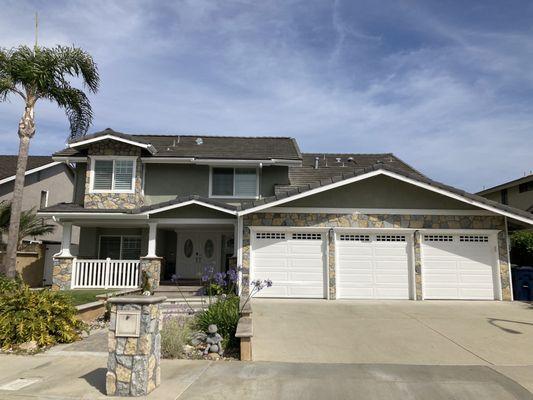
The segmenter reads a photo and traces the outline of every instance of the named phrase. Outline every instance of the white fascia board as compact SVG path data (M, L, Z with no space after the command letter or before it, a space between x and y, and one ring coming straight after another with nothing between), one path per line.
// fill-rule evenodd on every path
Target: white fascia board
M420 228L418 229L414 229L424 234L433 234L437 233L448 234L478 234L495 235L500 232L500 230L494 229L443 229L435 228L437 229L427 228Z
M411 184L425 189L454 199L492 212L501 215L532 225L533 225L533 218L528 218L517 215L465 197L420 181L415 180L393 172L385 170L377 170L351 178L343 180L313 189L269 203L265 204L246 210L239 212L238 215L245 215L274 207L280 204L282 204L329 190L373 177L379 175L385 175Z
M247 165L251 166L264 165L275 165L284 166L301 165L301 161L297 160L270 159L262 160L251 160L229 159L203 159L191 158L169 157L142 157L141 162L148 164L184 164L207 165L223 165L234 166Z
M207 203L202 202L197 200L191 200L184 202L163 207L143 212L141 215L149 215L178 208L184 207L190 205L199 205L208 208L227 213L232 215L236 215L238 213L235 211L233 211Z
M49 163L39 167L28 170L25 172L25 176L29 175L42 170L50 168L57 165L61 164L61 162L54 161L54 162ZM16 176L17 175L14 175L10 176L0 180L0 185L11 181L15 180Z
M59 156L57 157L56 157L51 158L55 161L66 163L84 163L88 162L87 157L73 157L63 156Z
M144 220L148 219L148 215L138 214L110 213L106 213L90 212L92 213L84 212L37 212L37 216L42 217L64 218L89 219L96 217L100 219L125 219L130 220L135 219L139 220L140 219Z
M104 140L114 140L135 146L143 148L147 150L154 155L156 149L150 144L143 143L137 142L127 139L112 135L113 134L107 134L102 136L101 136L69 144L69 147L74 148L82 146L96 142Z
M383 214L406 215L466 215L470 216L474 215L478 216L493 215L492 212L485 210L465 210L461 209L457 210L445 209L401 209L379 208L336 208L314 207L273 207L268 209L269 212L276 213L311 213L334 214Z
M328 231L332 229L332 227L324 227L302 226L301 227L295 226L247 226L251 232L293 232L297 231L318 232L324 232Z

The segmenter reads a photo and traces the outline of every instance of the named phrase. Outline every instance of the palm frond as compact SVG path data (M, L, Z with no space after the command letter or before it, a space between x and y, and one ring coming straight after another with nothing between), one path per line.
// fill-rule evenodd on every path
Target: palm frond
M64 109L69 119L71 131L71 138L82 136L86 133L91 123L93 116L91 105L89 100L83 91L69 86L65 86L52 89L46 97L47 98L56 102L58 106Z
M58 73L62 76L66 74L73 76L82 77L84 85L88 87L90 91L94 93L97 92L99 84L99 75L97 66L91 56L86 52L79 48L71 47L58 46L50 50L56 59Z
M44 219L37 216L34 208L22 212L20 217L19 240L19 244L24 237L43 236L52 233L55 229L55 225L48 223ZM0 203L0 232L7 232L9 228L11 209L11 203L4 201Z

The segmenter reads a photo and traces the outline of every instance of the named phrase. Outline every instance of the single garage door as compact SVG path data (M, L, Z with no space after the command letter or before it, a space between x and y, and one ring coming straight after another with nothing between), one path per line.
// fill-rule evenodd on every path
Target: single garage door
M251 279L270 279L274 282L272 287L266 288L258 293L257 297L282 297L305 298L325 298L325 286L325 240L326 234L319 232L254 232L252 238L251 269Z
M496 258L496 246L488 235L466 234L424 234L422 244L422 274L424 293L424 299L467 299L490 300L495 299L495 287L494 282Z
M410 241L407 235L390 233L363 233L359 232L337 234L336 246L337 250L337 297L341 299L409 299L409 248Z

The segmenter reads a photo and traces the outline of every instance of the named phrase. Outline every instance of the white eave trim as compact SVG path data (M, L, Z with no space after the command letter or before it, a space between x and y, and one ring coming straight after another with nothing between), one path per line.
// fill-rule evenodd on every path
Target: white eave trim
M155 148L150 144L142 143L123 138L110 134L105 135L68 144L70 148L74 148L82 146L96 142L104 140L114 140L125 143L131 145L143 148L147 150L152 154L156 152Z
M142 157L140 162L148 164L184 164L207 165L219 166L221 165L236 166L243 165L256 166L261 165L298 166L302 164L300 160L271 159L257 160L235 159L200 159L193 157Z
M51 217L61 219L94 219L95 217L99 219L138 219L144 220L148 219L148 216L141 214L112 213L86 212L37 212L37 216L44 217Z
M465 197L423 182L418 181L390 171L384 170L378 170L343 180L313 189L288 197L239 212L238 215L245 215L267 209L302 198L343 186L379 175L385 175L437 193L491 212L511 218L528 224L533 225L533 218L528 218L511 213L497 208Z
M197 200L190 200L184 202L163 207L143 212L139 215L149 215L166 211L187 206L192 205L199 205L204 207L209 208L222 212L227 213L232 215L236 215L237 211L230 210Z
M361 214L365 215L372 214L412 215L449 215L482 216L493 215L492 212L485 210L471 210L459 209L455 210L451 209L403 209L381 208L336 208L314 207L272 207L267 211L278 213L310 213L333 214Z
M50 168L57 165L61 164L61 162L57 162L55 161L50 163L43 165L39 167L28 170L25 172L25 176L29 175L42 170ZM13 176L10 176L0 180L0 185L11 181L15 181L16 175L11 175Z

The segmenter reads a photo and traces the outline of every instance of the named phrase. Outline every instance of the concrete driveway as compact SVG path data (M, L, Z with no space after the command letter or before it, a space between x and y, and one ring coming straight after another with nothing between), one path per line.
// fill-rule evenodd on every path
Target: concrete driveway
M519 366L533 365L533 306L518 302L408 301L337 301L315 300L278 300L256 299L253 303L253 321L254 325L253 356L255 361L272 361L318 363L406 364L423 365L474 365Z

